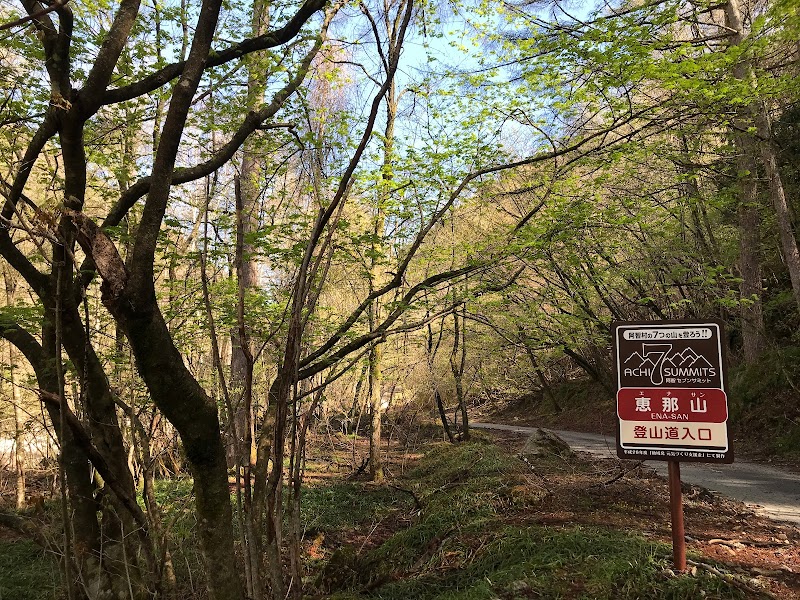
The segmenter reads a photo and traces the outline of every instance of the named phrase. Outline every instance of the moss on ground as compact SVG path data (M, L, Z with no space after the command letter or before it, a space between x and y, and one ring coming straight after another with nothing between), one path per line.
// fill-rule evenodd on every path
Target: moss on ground
M336 579L337 588L319 590L338 600L361 600L372 598L387 600L507 600L528 598L613 600L638 599L732 599L745 597L739 589L713 575L675 576L669 569L672 549L665 544L619 530L571 525L546 526L535 523L537 498L542 499L547 493L528 484L528 494L518 492L529 467L496 446L480 442L453 446L443 444L432 447L419 466L401 482L419 497L422 507L412 524L389 537L382 545L360 554L350 548L335 554L335 571L347 570L349 577Z
M416 468L389 486L331 480L304 489L301 518L305 529L306 573L304 579L309 596L351 600L510 600L531 598L604 600L665 599L732 599L748 597L726 580L706 574L675 576L670 570L671 550L668 544L643 537L626 524L614 529L608 516L630 513L612 502L616 496L597 493L584 496L575 487L569 502L545 481L551 477L580 478L589 466L578 458L535 457L529 465L497 446L479 439L468 444L432 444ZM50 600L58 597L59 575L56 560L27 540L0 539L0 600ZM189 481L161 482L156 489L177 544L174 555L181 598L203 598L203 580L197 547ZM589 524L575 524L575 516L600 515ZM637 502L627 487L623 501Z
M0 600L47 600L59 598L57 591L60 584L58 567L55 557L51 554L43 550L32 541L21 539L0 539Z

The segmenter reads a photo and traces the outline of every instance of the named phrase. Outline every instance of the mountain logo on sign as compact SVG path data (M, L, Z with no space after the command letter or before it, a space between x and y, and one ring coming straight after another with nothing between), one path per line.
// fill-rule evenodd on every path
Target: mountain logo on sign
M635 366L634 368L645 368L647 367L652 368L656 365L653 361L648 358L643 357L639 352L635 352L624 361L626 365L630 363Z
M703 356L698 354L691 347L687 347L683 352L676 352L671 355L664 358L663 365L672 365L673 367L688 368L693 367L698 364L701 366L712 367L713 365Z
M627 377L647 377L653 385L662 385L665 378L676 379L692 379L682 383L711 383L708 378L717 376L717 370L706 357L699 354L690 346L680 351L673 351L673 344L661 344L643 343L641 352L635 351L623 361L623 375ZM676 383L674 380L668 383Z

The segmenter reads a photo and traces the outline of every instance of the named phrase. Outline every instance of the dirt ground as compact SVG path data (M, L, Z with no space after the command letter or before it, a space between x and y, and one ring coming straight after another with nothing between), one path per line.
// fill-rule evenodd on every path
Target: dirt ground
M509 514L509 519L531 524L572 526L578 524L619 529L666 543L671 543L668 482L652 470L635 462L580 456L545 462L546 468L535 461L529 464L528 491L546 492L545 500L528 514ZM701 487L685 485L683 491L685 530L690 569L714 571L744 590L752 598L771 597L790 600L800 600L800 527L757 516L742 503L715 495ZM345 477L367 452L365 441L343 440L341 436L332 436L325 441L327 461L334 457L334 463L317 462L308 472L312 481L333 477ZM403 514L394 514L369 531L349 531L325 540L309 540L310 555L323 550L315 547L315 543L328 549L343 543L364 549L376 546L410 522ZM421 454L410 451L401 443L392 443L387 455L389 471L397 475L412 467ZM515 456L521 453L527 440L527 435L497 431L481 431L479 435L487 437ZM525 424L521 418L514 423Z
M715 569L708 562L724 565L724 573L757 598L759 592L767 592L779 599L800 600L800 529L791 524L773 521L756 515L742 503L715 495L701 487L684 485L683 494L687 553L694 569ZM635 462L612 459L599 459L583 456L585 462L573 463L565 459L564 465L547 468L532 468L531 484L544 486L551 494L534 521L544 524L583 524L617 528L640 533L646 537L671 543L671 529L667 481L652 470ZM524 448L526 435L493 431L489 436L510 452L517 454Z
M530 462L522 494L535 493L544 498L530 511L509 513L509 523L574 526L578 524L619 529L666 543L672 542L667 482L650 469L635 462L581 456ZM760 517L740 503L716 496L701 487L684 486L685 529L690 568L715 571L741 588L752 598L771 597L790 600L800 600L800 528ZM307 458L308 485L323 485L331 479L361 479L368 446L366 442L327 432L315 435L314 445L320 450ZM403 511L393 513L369 530L342 532L327 539L310 537L305 544L309 557L324 559L332 549L344 543L363 549L373 547L411 523ZM407 444L396 438L390 442L386 464L389 484L416 463L425 444ZM521 454L527 439L525 435L503 432L481 433L513 455ZM0 537L10 542L18 535L0 526Z

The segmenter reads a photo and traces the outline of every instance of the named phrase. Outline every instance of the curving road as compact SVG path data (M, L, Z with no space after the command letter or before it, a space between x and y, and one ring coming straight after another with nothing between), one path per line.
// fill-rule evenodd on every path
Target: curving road
M785 472L768 466L738 460L732 464L681 463L681 478L685 481L741 501L760 514L771 518L800 524L800 475ZM616 458L616 442L613 436L557 430L552 431L566 441L575 450L606 458ZM484 423L471 423L475 428L500 430L530 435L538 428L521 426ZM660 474L666 476L668 464L664 461L646 461Z

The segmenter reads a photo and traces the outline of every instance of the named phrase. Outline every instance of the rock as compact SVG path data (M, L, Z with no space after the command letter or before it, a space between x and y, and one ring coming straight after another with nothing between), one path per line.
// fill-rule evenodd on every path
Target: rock
M556 455L564 458L574 456L574 452L566 442L554 433L540 428L537 428L533 434L528 439L521 452L521 456L543 456Z

